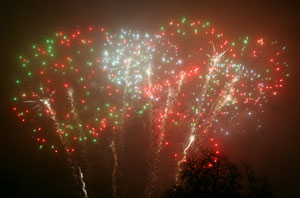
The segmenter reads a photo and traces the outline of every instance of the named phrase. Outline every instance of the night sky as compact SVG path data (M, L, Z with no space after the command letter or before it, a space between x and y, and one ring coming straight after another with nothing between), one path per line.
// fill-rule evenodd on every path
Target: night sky
M122 28L129 28L141 31L153 31L162 24L171 19L183 17L204 19L209 21L228 36L235 37L242 35L261 35L286 42L289 66L291 76L286 82L284 89L265 106L265 113L262 118L263 130L239 134L233 134L222 140L222 146L225 153L236 160L242 159L250 163L254 169L267 175L274 187L276 197L300 197L300 143L300 98L299 58L300 34L300 6L292 1L251 1L251 3L241 3L241 1L130 1L103 1L99 0L82 3L75 1L4 1L0 2L1 14L1 84L1 109L0 168L2 180L14 179L19 191L16 197L73 197L74 185L69 168L65 164L63 156L39 151L36 144L32 139L28 126L20 124L11 109L11 98L13 87L14 74L18 66L17 58L20 53L25 51L31 43L42 40L45 35L50 35L58 30L98 24L113 30L118 30ZM110 197L111 182L109 168L112 158L108 155L97 158L105 162L99 170L94 172L95 178L93 196L98 197ZM131 197L140 197L139 189L129 188ZM138 169L132 182L144 181L144 175L138 175ZM141 153L137 152L136 158L142 157ZM98 148L104 150L109 148Z

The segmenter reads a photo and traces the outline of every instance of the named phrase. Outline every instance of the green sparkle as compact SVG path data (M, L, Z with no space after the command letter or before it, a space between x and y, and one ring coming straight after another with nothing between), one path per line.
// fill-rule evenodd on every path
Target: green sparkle
M88 60L87 65L92 66L92 62L90 60L89 62Z

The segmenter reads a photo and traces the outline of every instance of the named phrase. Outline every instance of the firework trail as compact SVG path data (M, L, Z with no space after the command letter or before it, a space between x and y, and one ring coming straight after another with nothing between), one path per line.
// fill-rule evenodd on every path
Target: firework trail
M160 154L165 144L164 143L165 139L166 127L166 122L168 118L170 112L178 95L181 91L181 87L184 79L184 73L183 71L180 75L180 79L177 84L177 88L173 89L174 88L169 88L168 91L168 95L166 101L166 102L163 108L163 112L160 113L159 126L159 131L160 131L157 143L154 147L154 157L150 170L151 170L149 178L149 183L146 190L146 196L151 198L153 194L157 184L159 171L158 168L160 160ZM153 117L155 116L150 116L150 123L153 123ZM154 126L150 125L152 129L153 130L154 130ZM156 142L154 137L152 142ZM154 131L153 133L152 131L153 135L155 135Z
M87 198L88 197L86 187L84 180L84 177L80 167L79 166L79 170L82 186L82 190L84 193L84 198Z
M23 101L26 103L39 103L41 104L36 104L42 108L43 108L46 113L52 121L53 121L55 130L58 132L60 140L62 144L65 148L69 147L69 144L67 147L67 143L66 141L60 132L61 131L59 122L57 119L56 114L52 107L50 102L50 98L52 97L55 92L54 90L50 95L49 98L44 98L40 96L33 92L32 91L33 96L37 98L39 100L35 101L31 100L32 101ZM72 170L73 172L73 176L75 180L76 181L80 181L80 185L84 194L84 197L87 198L87 192L85 188L85 184L82 171L75 158L73 158L68 152L67 154L67 159L69 166Z
M206 119L202 124L201 129L202 127L201 132L198 133L203 136L212 126L212 123L218 115L218 114L222 109L231 99L234 90L233 88L234 84L237 80L236 76L224 89L220 94L218 98L212 106L212 107ZM194 126L193 128L192 126L189 139L187 146L184 148L183 155L182 159L178 161L178 165L179 169L177 172L176 178L176 182L178 183L179 177L179 175L181 171L181 164L185 161L188 151L191 147L194 142L196 137L197 130ZM200 105L199 109L201 109L202 103L200 103ZM196 122L198 125L199 121L197 118ZM199 142L201 141L201 137L199 137Z
M112 138L111 143L111 148L113 155L114 160L113 164L112 179L113 196L113 197L117 197L118 190L117 186L117 182L118 166L118 153L116 149L117 149L115 140L116 139Z
M87 145L85 141L82 145L81 153L82 155L83 163L86 167L85 168L86 172L85 177L79 165L78 166L79 171L80 175L80 179L82 187L82 191L84 192L84 197L87 197L86 183L85 180L90 173L89 170L90 165L89 164L88 157ZM73 95L74 91L72 88L68 88L67 90L68 98L69 102L70 100L71 107L71 111L70 111L74 118L76 123L79 125L83 125L78 113L75 103L74 97ZM80 127L78 130L79 130L79 135L82 137L86 136L85 135L84 129Z

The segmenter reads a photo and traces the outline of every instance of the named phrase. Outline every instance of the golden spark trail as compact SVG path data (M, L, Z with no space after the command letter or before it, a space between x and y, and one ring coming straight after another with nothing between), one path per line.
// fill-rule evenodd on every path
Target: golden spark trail
M82 128L82 123L79 117L78 112L75 105L74 100L73 92L74 94L74 92L72 88L70 88L67 90L68 96L68 98L70 102L71 106L71 112L73 115L80 128L79 130L80 134L80 136L84 137L84 132ZM85 197L87 197L87 193L86 186L83 175L83 173L79 165L78 166L80 173L80 179L82 187L82 189L84 193ZM83 145L83 154L85 162L87 166L86 169L88 175L89 165L87 157L87 146L85 142Z
M156 146L155 144L155 154L152 167L151 166L150 183L147 187L146 194L146 196L150 198L153 194L157 184L158 177L159 171L158 167L160 159L160 155L163 148L164 148L164 144L163 143L165 139L166 129L166 122L169 116L169 112L173 107L173 105L178 96L181 91L181 89L185 75L185 73L181 72L180 78L178 82L177 87L176 89L169 88L168 93L166 104L164 109L163 114L161 117L162 121L161 122L161 127L158 129L161 130L159 134L158 145Z
M54 127L58 134L60 140L64 148L66 148L66 142L61 133L60 125L57 119L56 114L50 103L50 99L55 92L55 91L51 93L50 98L43 98L41 97L37 94L33 92L32 91L33 95L39 99L39 101L24 101L27 102L32 103L36 103L40 102L44 107L46 111L46 113L49 117L54 123ZM87 198L87 193L85 188L85 184L83 180L83 176L79 165L77 163L75 159L74 160L70 154L71 153L66 152L66 156L67 158L68 164L73 172L73 176L76 182L80 181L81 186L83 194L85 195L84 198Z
M226 50L219 54L216 54L215 49L213 45L213 47L215 56L214 56L213 60L212 58L213 64L211 68L209 68L209 72L206 76L206 79L203 87L203 91L202 91L200 103L197 109L197 112L200 112L204 103L207 92L213 73L216 69L220 63L227 50ZM186 158L188 151L192 145L196 138L197 134L197 127L199 124L200 116L198 116L195 121L195 125L191 127L191 129L188 143L186 147L184 148L183 153L183 157L178 161L177 165L178 169L175 178L177 184L179 180L179 175L181 171L181 165L186 159ZM217 103L216 107L220 109L227 103L225 102L224 102L220 104L220 99L217 99L216 102ZM230 87L237 80L235 77L229 85ZM212 117L208 119L210 120L214 117L209 116L207 117ZM206 126L204 129L208 129ZM206 130L202 131L206 133ZM228 87L227 85L225 89Z

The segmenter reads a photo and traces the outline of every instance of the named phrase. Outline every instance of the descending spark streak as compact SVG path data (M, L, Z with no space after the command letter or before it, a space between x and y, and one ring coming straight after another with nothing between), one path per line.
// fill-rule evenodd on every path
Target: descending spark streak
M84 181L84 177L80 167L79 165L78 167L80 175L80 177L82 185L82 190L84 193L84 198L88 198L88 196L85 183Z
M152 69L150 65L146 70L146 74L148 82L148 86L151 91L152 85L151 77L152 75Z
M217 54L214 45L213 46L214 53L213 60L213 64L211 68L209 68L209 71L207 75L206 74L206 79L203 87L203 91L202 91L200 103L197 109L197 112L200 112L204 103L207 91L209 87L209 84L211 80L213 73L220 63L220 62L224 56L227 51L228 50L226 50L219 54ZM183 157L178 161L177 166L178 168L177 173L175 178L176 180L176 184L179 180L179 176L181 169L181 164L185 161L188 151L191 147L194 141L195 141L197 130L198 132L197 127L200 123L199 124L200 118L198 115L195 121L196 125L191 127L191 129L187 146L184 148L183 153ZM215 105L212 105L212 108L210 113L208 114L207 121L202 124L203 126L207 122L208 122L210 126L213 118L215 118L213 116L209 116L213 111L213 115L216 115L216 110L221 110L222 107L226 104L227 100L221 100L221 93L219 97L220 98L215 101ZM237 81L237 77L235 77L232 81L232 82L227 85L224 89L226 90L222 92L226 92L227 87L231 87ZM208 128L209 127L204 127L200 135L203 135L202 132L205 133Z
M75 159L73 159L69 152L66 153L67 157L67 161L69 166L73 172L73 176L76 182L79 182L81 187L81 190L84 196L84 198L86 198L88 197L86 188L86 184L85 183L83 174L80 167ZM81 194L80 192L79 194Z
M74 96L73 97L74 90L71 88L70 87L67 91L68 95L68 98L70 102L71 106L71 113L73 114L76 121L80 126L82 125L82 123L79 117L78 112L75 105ZM82 128L80 127L80 135L83 136L84 136L84 132Z
M69 165L73 171L73 177L77 180L80 178L80 182L82 187L82 190L85 196L85 198L87 198L87 192L85 188L85 183L83 179L83 175L81 171L81 169L77 164L76 159L73 159L69 153L66 153ZM49 99L42 99L43 102L46 108L50 113L51 119L54 121L56 128L57 131L60 131L59 123L56 118L55 113L49 102ZM65 147L66 147L66 143L61 134L59 132L59 136L61 141L64 146ZM78 167L80 177L79 176L78 178L78 174L75 167Z
M202 129L199 133L199 135L204 135L211 126L214 119L222 109L231 99L234 92L234 85L238 80L238 76L237 76L233 78L231 82L226 85L224 89L216 100L214 105L212 105L210 112L209 112L205 122L203 123L201 127ZM183 156L181 160L179 161L178 162L178 170L176 176L176 182L178 182L179 178L179 174L181 170L181 164L185 161L188 151L192 145L195 140L197 129L196 127L192 127L190 135L189 141L183 152ZM199 119L197 119L196 126L200 125L199 124ZM200 140L201 139L197 140L200 141Z
M185 156L186 156L188 150L192 144L195 140L195 135L191 135L189 139L189 142L186 148L185 148L183 152L184 156ZM185 158L185 157L182 159L184 160Z
M166 131L166 122L169 116L169 112L173 107L174 103L178 96L181 91L182 84L185 76L185 72L181 72L179 81L177 83L177 88L175 89L169 88L168 90L168 94L167 99L164 110L163 111L163 115L159 116L161 117L161 127L158 129L160 130L159 135L158 144L155 153L154 161L152 162L153 164L151 170L150 179L150 183L146 191L146 196L151 197L154 192L157 183L158 177L159 172L158 167L160 159L160 155L163 148L164 148L164 144L163 143L165 139Z
M71 106L71 112L73 115L77 123L78 123L81 127L82 123L80 119L75 105L74 98L73 94L74 92L72 88L68 88L67 92L68 94L68 98L70 102ZM80 174L80 182L81 180L82 189L84 193L85 197L87 197L87 192L85 183L82 170L81 169L79 165L78 166ZM83 145L83 156L85 163L87 167L86 166L87 175L89 170L89 165L87 157L87 146L85 142ZM80 127L79 131L81 132L79 133L82 137L84 136L84 132L82 128Z
M115 140L114 137L111 141L111 148L113 155L114 160L113 164L112 179L113 196L115 198L116 198L118 193L117 184L117 180L118 164L118 154Z
M60 140L64 148L66 148L66 144L67 144L60 132L60 125L58 120L57 119L56 114L50 103L50 98L43 98L41 97L37 94L33 92L32 92L34 96L38 98L40 100L38 101L24 101L27 102L41 102L44 107L48 113L47 114L54 123L55 128L59 135ZM84 194L86 195L85 198L87 198L87 193L85 188L85 184L83 180L82 172L75 159L74 160L68 151L66 154L68 163L71 168L73 172L73 176L76 181L80 181L82 188ZM50 96L51 98L55 91L54 91L53 91ZM77 169L79 171L79 175L77 171Z
M219 54L216 54L214 46L213 46L215 57L213 59L213 64L211 68L209 68L209 72L206 76L205 85L204 83L203 90L201 96L201 100L202 101L206 100L204 99L205 97L209 86L208 86L212 77L213 73L220 62L222 57L224 56L227 50ZM201 110L203 103L201 102L199 107L198 109Z
M124 144L123 142L125 133L124 129L125 121L124 122L126 111L126 107L128 95L128 88L130 85L129 77L131 66L130 68L132 59L131 58L127 58L124 62L126 66L125 67L126 69L124 75L125 82L124 85L123 96L121 112L121 119L119 131L120 131L118 141L120 145L120 153L118 153L116 141L116 132L113 136L111 142L111 148L113 155L114 160L113 162L112 179L113 197L117 198L118 194L117 179L119 168L118 159L118 155L123 156L123 150Z
M220 94L219 98L216 100L216 104L212 106L212 107L209 114L208 115L205 127L203 127L202 132L205 133L212 125L212 123L214 119L226 104L232 99L232 95L234 92L234 84L238 81L239 77L237 76L226 86L225 90L222 91L223 94Z
M169 111L172 109L174 102L177 98L177 97L181 90L183 80L185 75L183 71L180 76L180 78L178 82L177 89L174 90L174 89L169 88L168 93L168 95L164 111L164 114L160 117L162 117L161 135L159 137L159 141L158 145L159 145L157 152L157 154L158 156L161 151L161 150L163 147L163 142L165 138L166 126L166 120L168 119Z

